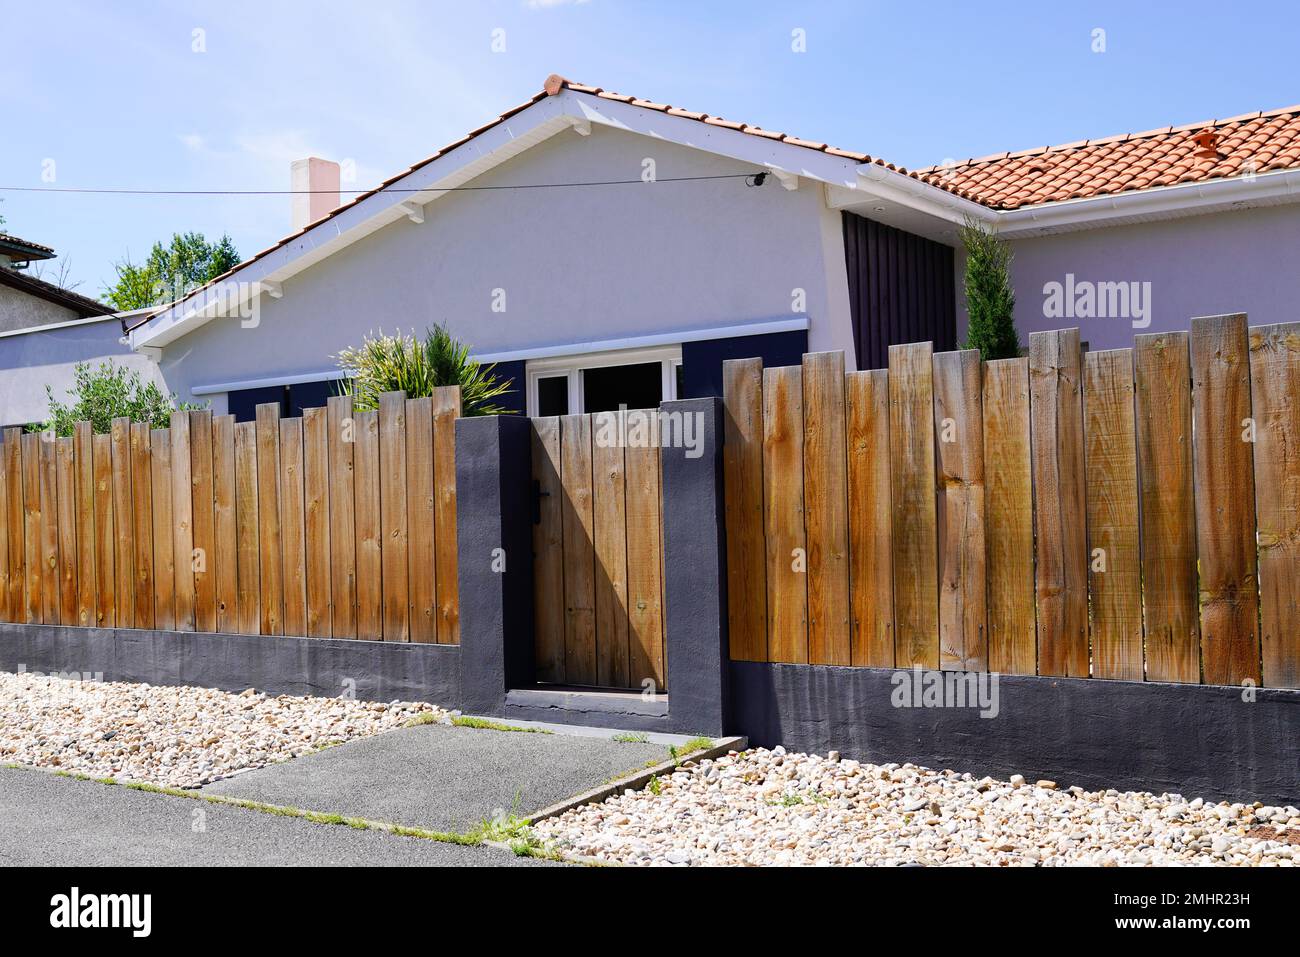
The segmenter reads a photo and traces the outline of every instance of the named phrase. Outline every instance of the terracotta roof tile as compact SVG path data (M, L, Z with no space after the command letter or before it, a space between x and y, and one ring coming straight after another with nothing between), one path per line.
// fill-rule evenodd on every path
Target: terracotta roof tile
M918 177L954 191L963 190L977 201L994 208L1010 209L1068 198L1087 198L1162 186L1238 176L1253 168L1257 172L1300 168L1300 105L1280 110L1249 113L1227 119L1205 121L986 157L946 168L932 167L919 172ZM1202 156L1193 135L1203 132L1217 134L1214 156ZM932 175L942 170L942 181Z

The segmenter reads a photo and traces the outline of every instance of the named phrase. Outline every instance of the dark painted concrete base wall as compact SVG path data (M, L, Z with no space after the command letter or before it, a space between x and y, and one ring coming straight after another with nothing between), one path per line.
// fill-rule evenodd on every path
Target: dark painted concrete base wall
M161 685L192 685L238 692L250 687L269 694L336 696L348 694L362 700L423 700L451 709L460 706L460 646L116 629L73 628L0 623L0 670L101 676L104 681L144 682Z
M1243 701L1241 688L1072 679L1000 676L997 717L981 718L979 708L896 707L891 703L897 671L876 669L731 662L731 733L747 735L752 744L823 753L833 748L850 757L875 763L902 762L1004 778L1018 772L1031 781L1047 777L1064 787L1178 792L1190 798L1300 805L1300 691L1256 689L1254 702Z

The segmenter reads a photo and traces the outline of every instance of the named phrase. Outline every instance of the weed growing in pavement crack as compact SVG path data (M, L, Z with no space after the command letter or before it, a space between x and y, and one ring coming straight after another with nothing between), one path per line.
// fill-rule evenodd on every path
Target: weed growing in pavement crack
M487 719L460 715L453 717L452 722L454 726L509 732L548 734L554 734L550 729L512 725Z
M669 753L675 764L679 764L688 756L699 751L704 750L712 746L712 739L698 735L679 746L669 745Z

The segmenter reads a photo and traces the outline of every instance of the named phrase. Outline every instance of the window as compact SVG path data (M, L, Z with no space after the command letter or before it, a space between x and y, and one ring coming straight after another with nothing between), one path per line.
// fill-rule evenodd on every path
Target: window
M678 397L681 365L681 346L628 350L527 361L528 409L530 415L545 416L618 410L621 406L632 409L657 407L660 402Z

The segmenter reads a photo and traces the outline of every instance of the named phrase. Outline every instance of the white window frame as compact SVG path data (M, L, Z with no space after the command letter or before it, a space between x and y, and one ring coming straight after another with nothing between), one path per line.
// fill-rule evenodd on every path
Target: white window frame
M662 371L661 392L664 401L677 398L676 380L678 367L682 364L682 350L680 344L664 346L619 350L526 360L527 396L526 400L528 416L537 416L539 406L538 379L568 375L568 407L570 414L586 412L582 370L614 366L660 362Z

